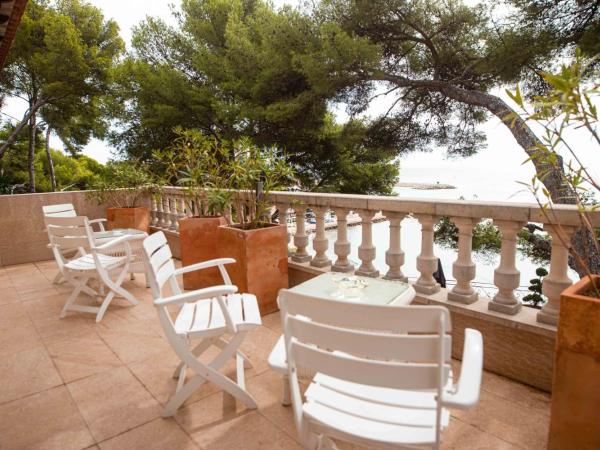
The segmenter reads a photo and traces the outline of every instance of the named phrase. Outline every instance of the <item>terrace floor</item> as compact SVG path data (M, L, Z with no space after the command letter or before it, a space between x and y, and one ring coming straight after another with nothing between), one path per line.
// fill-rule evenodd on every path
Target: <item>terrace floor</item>
M247 372L246 384L259 403L259 409L252 412L211 385L205 385L170 419L160 418L161 410L176 385L170 375L178 361L164 338L142 276L126 284L142 302L133 308L115 300L100 324L96 324L91 314L70 313L66 319L58 319L69 287L50 283L57 272L53 261L0 268L0 449L79 449L90 448L115 449L301 449L296 437L291 408L281 407L281 379L267 367L267 357L281 332L279 314L263 317L264 326L248 335L243 347L253 360L255 367ZM467 412L453 411L450 427L444 432L444 448L473 449L545 448L549 421L550 395L486 371L480 401L477 407ZM339 448L353 448L342 444Z

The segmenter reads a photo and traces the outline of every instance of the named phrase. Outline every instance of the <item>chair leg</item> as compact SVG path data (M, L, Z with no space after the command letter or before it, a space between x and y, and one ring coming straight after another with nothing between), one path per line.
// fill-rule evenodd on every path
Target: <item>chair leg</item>
M185 365L193 370L197 374L182 386L168 402L163 413L164 417L172 416L176 411L185 401L190 396L208 380L242 402L250 409L257 409L257 404L253 397L243 388L223 374L217 371L236 353L237 349L244 339L246 332L239 332L232 338L221 352L208 366L199 361L191 351L183 346L180 342L174 343L174 349Z
M253 367L252 363L249 357L244 353L240 350L239 351L238 349L237 354L243 358L244 362L244 368L248 369ZM227 345L228 341L222 338L220 338L213 344L216 346L222 349Z
M74 289L67 301L63 307L60 314L60 318L64 318L66 316L67 312L73 305L75 301L79 295L83 290L89 280L89 277L83 277L74 285Z
M61 272L58 272L54 278L52 283L55 284L61 284L64 280L64 278Z
M197 357L206 351L210 346L215 344L215 339L210 338L201 341L198 345L191 350L192 354ZM180 362L177 367L173 373L172 377L176 379L180 378L181 370L186 365L182 362Z

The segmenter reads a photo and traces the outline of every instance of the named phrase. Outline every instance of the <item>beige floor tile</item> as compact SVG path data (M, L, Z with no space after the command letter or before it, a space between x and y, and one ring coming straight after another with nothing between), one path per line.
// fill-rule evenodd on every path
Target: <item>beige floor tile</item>
M251 359L253 366L253 373L249 373L250 377L255 373L261 373L269 369L268 362L268 357L281 335L265 327L260 327L253 330L247 334L245 339L239 348Z
M0 403L10 401L60 385L62 381L59 374L56 370L45 348L41 347L36 348L8 355L0 358L0 399Z
M166 404L170 397L174 394L177 383L177 380L172 377L173 372L180 361L171 349L156 354L147 359L134 363L128 365L130 369L146 388L162 405ZM216 385L206 382L184 404L185 406L220 390ZM193 374L189 369L187 375L189 379Z
M80 411L91 431L95 439L99 442L115 436L130 429L159 417L161 407L141 384L129 371L125 366L110 371L101 373L74 382L67 385Z
M170 348L168 344L162 337L156 329L156 323L148 320L140 320L131 323L122 329L106 329L98 327L97 332L102 338L124 363L130 363L143 360Z
M3 287L0 283L0 305L12 303L16 303L22 301L17 291L14 287L10 286L5 286Z
M246 380L246 385L248 390L258 403L258 411L268 419L292 437L297 440L297 435L294 420L292 407L288 406L282 406L283 388L282 378L280 374L276 373L271 370L268 370L261 374Z
M514 382L504 377L488 372L483 372L482 389L488 391L513 403L534 409L546 415L550 414L551 395L547 393L526 385Z
M67 389L63 385L0 406L0 448L7 449L34 449L57 450L82 449L94 444L94 441Z
M478 405L467 411L453 410L452 414L463 422L472 425L482 431L495 436L507 442L530 449L544 449L546 445L549 423L548 415L538 410L509 401L482 389Z
M514 450L525 447L521 446L516 446L502 439L481 430L474 426L453 418L450 423L449 427L444 430L442 437L442 449L471 450Z
M34 326L30 320L28 318L14 321L11 326L0 327L0 357L27 350L43 345L41 340Z
M181 428L173 419L167 419L159 418L119 435L100 444L101 450L120 450L124 449L133 450L137 449L144 450L157 450L170 449L185 450L198 449L198 447L194 442Z
M276 333L276 334L281 335L283 332L281 321L281 316L279 312L276 312L262 317L262 321L263 325Z
M95 332L89 332L82 336L74 338L67 338L63 337L55 338L50 338L46 340L46 347L65 383L119 367L122 363L113 352L102 340Z

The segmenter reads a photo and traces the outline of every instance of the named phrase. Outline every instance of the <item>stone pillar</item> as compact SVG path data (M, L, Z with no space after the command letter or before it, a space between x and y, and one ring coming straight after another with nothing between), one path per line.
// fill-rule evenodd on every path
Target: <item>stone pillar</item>
M156 206L157 213L157 217L156 226L160 228L164 228L164 221L163 200L163 196L161 195L157 195Z
M152 196L151 194L151 219L150 226L157 226L159 219L158 213L157 198L157 194L153 194Z
M296 247L296 252L292 256L292 260L295 262L303 263L311 260L311 256L307 253L306 249L308 244L308 237L306 233L305 222L305 213L306 209L303 207L296 207L294 208L296 215L296 232L294 236L294 243Z
M421 224L422 229L421 238L421 252L417 259L417 268L421 274L414 285L414 288L417 292L428 295L434 294L440 290L440 286L433 277L433 273L437 272L438 263L433 251L434 239L433 227L437 221L437 217L429 214L416 214L415 216Z
M327 257L326 253L328 246L328 241L325 235L325 216L328 210L328 207L317 207L313 209L316 219L316 235L312 242L313 248L316 252L310 263L311 266L322 268L323 267L331 266L331 260Z
M178 231L178 204L177 197L174 196L169 198L170 216L170 230L177 231Z
M448 294L448 300L454 301L466 304L471 304L478 300L478 295L473 288L470 283L475 277L476 271L476 267L472 260L472 245L473 227L478 223L478 219L460 217L452 219L459 230L458 253L457 259L453 264L453 275L457 282L453 289Z
M287 238L286 243L288 250L288 256L292 256L292 251L291 253L289 249L289 245L291 238L291 234L289 231L288 221L290 216L289 209L289 204L277 204L277 208L279 212L279 221L280 225L285 225L287 232Z
M354 265L348 261L348 257L351 251L351 245L348 240L347 231L347 216L349 212L347 209L341 209L336 209L337 227L337 238L334 244L334 251L337 257L337 259L332 267L332 271L345 273L354 271Z
M402 272L401 268L405 261L405 255L401 248L401 223L405 216L404 213L389 212L384 214L389 219L390 242L389 248L386 252L386 264L390 267L384 278L386 279L407 282L407 277Z
M361 244L358 249L358 255L362 263L356 273L358 275L373 277L379 277L379 272L372 263L376 255L376 249L373 244L372 239L372 220L375 213L373 211L363 210L358 211L361 218L362 224L362 237Z
M162 228L166 229L167 230L170 228L171 224L170 214L169 201L169 197L170 196L166 195L162 197L163 214L162 212L162 225L161 223Z
M516 260L516 253L517 235L525 223L499 220L493 223L498 226L501 233L501 254L500 263L494 272L494 283L497 287L498 291L492 300L488 304L488 309L494 311L501 312L506 314L513 315L517 313L521 310L522 304L514 295L514 290L519 287L520 281L520 273L515 264Z
M559 226L545 224L544 227L548 232L552 238L551 251L551 260L549 274L544 278L542 288L542 293L547 297L548 301L537 314L537 321L543 323L553 325L557 325L560 306L560 296L563 290L570 286L572 282L568 275L568 262L569 250L571 243L571 237L577 228L570 226Z

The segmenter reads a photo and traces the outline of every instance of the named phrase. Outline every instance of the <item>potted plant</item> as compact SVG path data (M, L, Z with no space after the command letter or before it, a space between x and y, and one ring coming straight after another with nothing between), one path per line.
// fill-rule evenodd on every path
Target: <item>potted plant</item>
M146 203L149 197L158 187L152 175L140 164L134 161L111 161L107 163L102 179L94 185L94 189L87 195L102 205L107 205L107 226L109 230L120 228L126 228L137 229L148 233L149 221L149 209Z
M238 286L240 292L247 292L256 295L262 316L277 310L277 296L280 289L288 287L288 271L287 224L271 224L272 204L268 199L269 192L284 186L292 180L292 170L283 158L278 155L274 149L261 149L242 139L235 147L235 183L236 191L233 203L236 213L237 223L220 226L218 232L219 253L220 257L231 257L236 259L236 263L228 267L232 282Z
M184 203L188 217L179 219L179 232L182 264L186 266L202 261L213 259L218 256L217 241L218 226L229 224L229 209L233 196L231 189L232 181L235 177L234 168L231 163L232 157L231 143L203 135L199 130L186 130L176 127L175 132L177 136L171 147L155 153L156 159L165 166L164 171L170 183L174 182L183 188ZM222 279L217 267L183 274L184 289L195 289L222 284Z
M534 97L531 114L518 89L511 96L521 108L524 115L544 130L543 145L539 145L534 157L539 158L549 167L562 166L561 152L571 157L564 171L562 182L579 211L581 227L577 233L585 237L585 245L581 248L573 248L570 241L570 234L553 219L557 211L546 191L541 190L548 200L538 200L547 223L553 226L556 238L560 239L563 246L570 249L571 255L585 274L579 281L563 291L560 298L552 395L551 417L548 449L573 448L600 448L600 431L597 414L600 403L600 389L598 383L600 375L600 276L597 271L597 256L600 252L599 235L593 216L600 205L594 200L593 191L600 192L600 182L582 162L580 145L572 141L573 129L578 129L590 138L583 144L598 153L600 146L599 118L597 109L600 99L600 82L591 83L583 78L594 70L578 53L571 66L563 66L559 74L543 74L550 89L546 95ZM542 173L535 176L530 187L537 199L538 185L546 175Z

